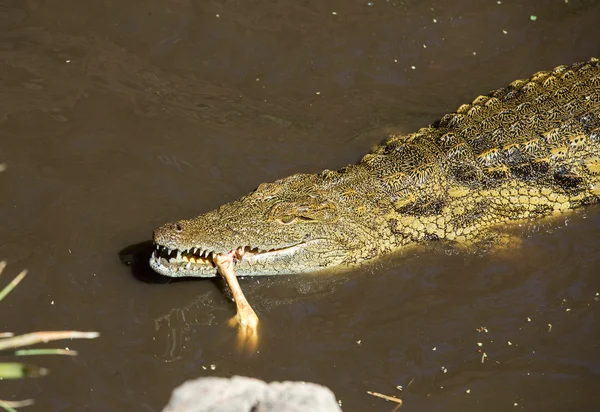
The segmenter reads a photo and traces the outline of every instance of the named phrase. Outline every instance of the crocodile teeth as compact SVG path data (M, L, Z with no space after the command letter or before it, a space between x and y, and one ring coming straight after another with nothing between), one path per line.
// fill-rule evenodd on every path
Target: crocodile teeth
M184 261L189 262L189 258L187 256L183 256L182 258Z
M193 254L197 254L198 248L192 248L192 252Z
M192 258L189 258L189 261L193 263L196 263L197 261L194 257L190 257Z
M185 266L185 269L190 269L191 267L191 263L187 263Z

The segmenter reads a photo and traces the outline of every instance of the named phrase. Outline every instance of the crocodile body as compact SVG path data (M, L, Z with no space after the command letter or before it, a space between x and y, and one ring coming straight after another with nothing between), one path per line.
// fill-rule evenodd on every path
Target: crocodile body
M409 135L391 135L358 162L336 171L326 170L318 174L299 174L261 185L250 194L195 218L164 225L154 231L155 251L150 262L154 270L166 276L216 276L215 255L232 256L237 275L265 275L307 272L363 262L410 244L434 240L474 242L511 221L547 216L600 201L600 64L597 58L585 62L541 72L479 97L433 124Z

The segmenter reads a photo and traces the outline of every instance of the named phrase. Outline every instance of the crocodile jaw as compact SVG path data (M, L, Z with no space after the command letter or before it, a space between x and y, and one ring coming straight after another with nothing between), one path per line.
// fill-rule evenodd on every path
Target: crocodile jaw
M214 277L219 275L213 258L220 254L226 254L233 252L235 268L235 273L239 276L271 275L285 273L294 273L311 272L322 269L319 265L307 265L307 257L315 254L317 250L324 250L327 242L324 238L277 249L265 250L250 246L234 248L225 253L221 253L210 250L203 250L193 247L185 250L173 249L155 243L153 252L149 262L152 269L162 275L172 277Z

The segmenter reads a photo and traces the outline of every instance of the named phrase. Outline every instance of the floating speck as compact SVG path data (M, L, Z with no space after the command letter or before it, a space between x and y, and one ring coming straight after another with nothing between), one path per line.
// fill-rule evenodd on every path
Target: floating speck
M375 4L373 2L369 2L368 1L367 6L372 6Z
M432 351L436 351L437 349L437 347L433 347L432 350Z
M314 94L319 95L322 93L319 91L318 91Z
M416 68L416 66L411 66L411 69L415 70Z
M447 367L446 369L443 365L441 368L441 370L443 373L447 373Z
M481 342L477 342L477 345L480 347L482 347L483 343Z
M220 18L220 14L218 14L214 15L218 18Z
M511 346L512 346L512 342L510 341L508 341L508 345Z
M363 341L359 340L355 342L359 345L361 345L361 342Z
M216 365L215 364L211 364L210 367L210 369L214 371L215 369L216 371Z
M552 328L552 324L548 324L548 328L549 326L548 331L549 332L550 332Z
M487 354L485 352L482 354L481 363L484 363L485 358L487 358Z
M434 18L433 21L433 23L437 23L437 19Z
M68 59L64 61L67 63L70 63L71 61L72 60Z
M342 400L340 400L342 399L338 400L338 404L341 408L342 406Z
M527 317L527 321L530 322L531 322L531 318Z
M465 392L468 394L470 394L471 390L469 389L468 388Z
M423 43L423 48L427 48L428 47L424 44Z
M537 16L535 15L531 15L530 18L531 21L535 21L537 20Z
M506 30L502 30L503 34L507 34L508 32Z
M333 11L332 14L333 15L337 15L337 12Z
M564 310L566 311L564 312L567 312L572 311L570 310L572 309L568 308Z
M402 385L398 385L397 387L396 385L396 390L397 388L400 392L401 391L403 390L403 386Z
M516 401L514 404L515 407L519 405L518 404Z
M7 165L4 163L0 163L0 172L2 172L6 170L7 169Z
M51 305L54 305L55 301L53 299L51 302Z

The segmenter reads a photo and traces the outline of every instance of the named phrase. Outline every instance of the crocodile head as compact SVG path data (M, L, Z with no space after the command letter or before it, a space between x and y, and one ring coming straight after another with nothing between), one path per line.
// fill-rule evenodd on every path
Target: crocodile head
M371 229L366 226L356 209L367 201L364 193L374 190L365 178L355 179L358 171L336 172L326 171L318 175L298 174L270 183L261 184L255 191L239 199L190 220L183 220L163 225L154 231L155 250L150 261L151 267L160 274L175 277L191 276L202 277L217 276L217 271L213 259L216 255L234 252L235 272L240 276L284 274L310 272L349 263L359 255L364 259L369 250ZM358 179L364 190L355 187L350 189Z

